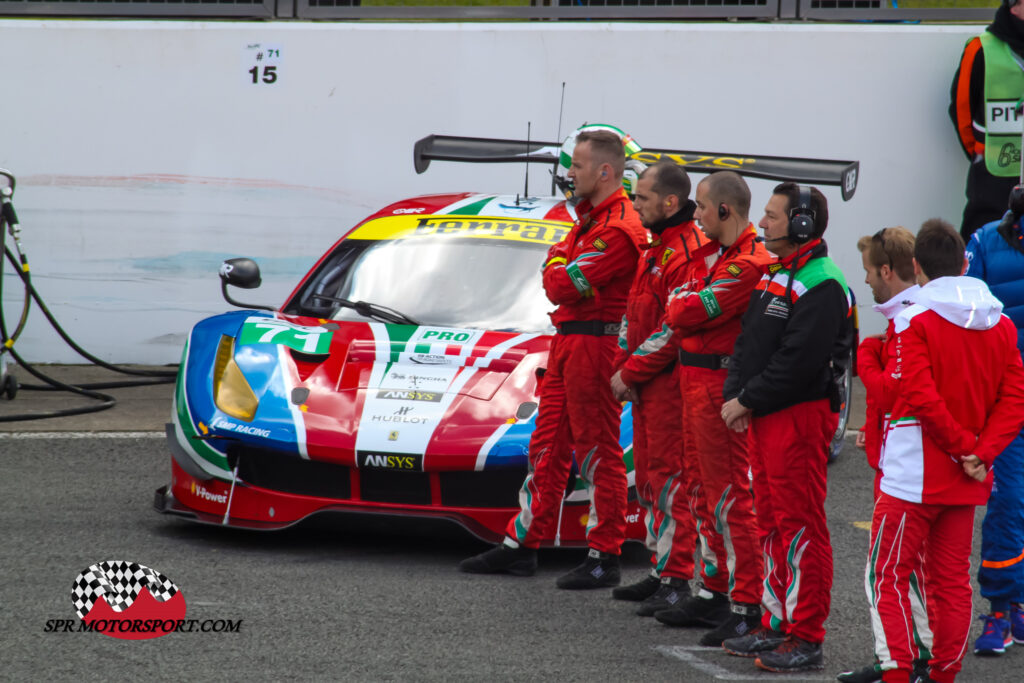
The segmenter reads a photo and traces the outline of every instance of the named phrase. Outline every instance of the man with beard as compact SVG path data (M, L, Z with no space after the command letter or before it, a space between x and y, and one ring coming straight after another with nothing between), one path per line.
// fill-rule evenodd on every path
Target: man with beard
M560 589L587 589L618 585L620 579L619 558L626 531L627 476L619 436L621 406L612 393L610 381L617 346L616 339L642 244L647 242L646 234L622 186L625 157L622 138L609 130L582 131L576 139L568 175L575 185L577 220L565 238L551 248L541 274L548 299L558 307L550 316L557 330L549 351L548 366L540 387L539 410L529 449L529 471L520 493L521 512L508 523L505 540L495 548L461 562L459 570L472 573L508 573L521 576L533 575L537 567L536 550L542 541L552 538L574 457L592 502L586 530L589 552L583 563L556 581Z
M873 500L878 499L882 474L879 462L883 427L886 415L891 411L899 386L895 371L897 348L894 320L897 314L913 303L918 289L913 265L914 235L904 228L899 226L882 229L870 236L862 236L857 243L866 275L865 282L870 288L875 302L874 309L887 317L888 325L884 334L867 337L860 344L857 354L858 375L866 388L866 423L857 438L857 446L865 449L868 462L875 471ZM914 590L910 591L915 653L914 669L915 675L924 675L931 655L932 634L928 622L923 571L919 569L910 575ZM836 678L843 683L869 683L882 679L881 663L876 659L875 663L856 670L841 672Z
M641 255L620 330L616 371L611 379L612 391L618 400L633 400L634 462L637 495L646 512L647 546L652 553L651 573L639 582L614 589L614 599L641 601L636 613L649 617L690 595L688 581L693 577L696 531L689 509L683 466L684 443L681 419L682 410L677 375L677 335L665 322L665 308L670 290L696 283L707 269L703 260L694 257L706 240L693 221L694 203L689 197L691 184L685 169L665 160L643 171L638 182L633 204L644 227L652 233L652 243Z
M975 507L986 503L992 486L991 465L1024 425L1024 376L1015 325L1002 313L1003 305L981 280L961 275L966 265L964 242L952 225L940 219L929 219L917 233L914 251L915 272L920 286L915 303L896 314L898 392L886 425L881 458L883 475L874 509L865 584L871 605L875 648L887 683L909 682L916 652L911 640L912 575L924 561L928 611L935 640L927 680L951 683L959 673L973 621L970 565Z
M702 637L700 645L720 646L726 638L742 636L760 624L762 561L750 489L747 433L730 430L722 419L722 394L731 356L753 290L772 259L748 220L751 193L745 181L733 171L720 171L705 178L697 185L695 217L710 240L697 254L714 260L709 272L696 287L676 291L668 309L668 321L681 337L679 360L689 487L695 497L690 504L711 553L704 563L712 562L714 571L704 571L703 585L680 605L655 615L660 622L675 626L716 626Z
M1020 173L1022 120L1015 113L1015 106L1024 91L1024 3L1019 0L1004 0L985 33L970 40L964 50L952 84L949 114L958 132L959 140L971 163L967 176L966 193L967 199L960 232L966 243L974 231L989 222L999 220L1006 210L1009 195Z

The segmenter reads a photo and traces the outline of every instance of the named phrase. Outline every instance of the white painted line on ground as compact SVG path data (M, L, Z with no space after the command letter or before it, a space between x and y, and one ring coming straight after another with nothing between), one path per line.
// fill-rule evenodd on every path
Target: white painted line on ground
M67 439L130 439L165 438L164 432L154 431L139 431L135 432L0 432L0 440Z
M698 646L677 646L659 645L653 646L654 650L666 656L680 660L700 672L713 677L717 680L738 681L764 681L768 679L787 682L792 681L832 681L833 677L783 674L774 674L754 669L753 659L735 658L738 662L743 663L753 669L750 673L736 673L712 662L706 661L695 653L702 652L715 654L724 652L719 648Z

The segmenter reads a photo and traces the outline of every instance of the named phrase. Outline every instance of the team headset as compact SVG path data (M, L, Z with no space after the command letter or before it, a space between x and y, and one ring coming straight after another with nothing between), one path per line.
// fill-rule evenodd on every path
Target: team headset
M811 187L800 185L797 205L789 211L788 239L797 244L805 244L813 238L815 231L816 212L811 207Z
M1021 0L1004 0L1007 7L1011 8L1018 4Z

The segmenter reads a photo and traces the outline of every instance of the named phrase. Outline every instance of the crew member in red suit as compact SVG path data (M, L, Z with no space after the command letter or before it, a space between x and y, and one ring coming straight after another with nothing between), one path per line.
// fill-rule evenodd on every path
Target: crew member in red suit
M893 320L900 311L913 304L918 288L913 266L914 235L906 229L898 226L881 229L873 235L861 237L857 243L866 275L865 282L871 289L875 304L873 308L887 317L888 325L885 333L864 338L857 351L857 369L866 391L866 423L857 435L856 446L865 449L868 463L875 470L873 500L878 499L881 474L879 462L882 431L885 417L891 410L898 388L898 378L893 376L896 362L896 338ZM914 643L917 650L914 666L915 675L924 676L931 654L932 636L927 616L923 571L918 571L911 578L913 590L909 592L914 623ZM874 663L855 670L841 672L836 678L841 683L869 683L882 679L881 663L876 659Z
M968 641L972 619L970 564L975 506L986 503L992 487L991 465L1024 426L1024 373L1014 324L1002 312L1003 306L983 281L962 275L967 265L963 240L953 226L940 219L930 219L918 231L914 252L915 270L920 287L915 303L896 315L898 393L885 427L881 455L881 492L874 509L865 584L871 605L876 654L880 659L884 682L905 683L910 680L916 650L911 638L911 575L920 568L924 556L927 604L934 641L927 680L950 683L959 672Z
M611 383L618 332L641 248L648 238L621 184L625 161L622 138L608 131L582 131L577 138L568 175L575 187L577 220L564 240L551 248L543 268L543 286L550 301L559 307L550 315L557 332L550 347L548 365L540 388L539 411L529 450L530 469L520 492L521 511L509 522L504 541L490 550L461 562L460 569L467 572L531 575L536 571L536 547L553 536L574 458L592 501L586 531L589 552L583 563L556 581L559 588L578 589L614 586L620 582L619 557L625 536L627 481L619 435L621 406L612 394Z
M875 304L874 309L886 316L888 323L885 334L867 337L860 344L857 355L858 376L862 378L866 391L866 421L857 438L857 446L865 449L868 462L876 472L873 497L878 497L881 474L879 463L882 429L885 415L891 410L899 380L892 376L896 358L895 316L912 303L919 288L913 268L914 235L902 227L884 228L873 235L860 238L857 245L862 254L862 264L866 273L865 282L871 289Z
M760 623L761 553L751 498L746 434L730 430L721 418L722 394L731 354L741 328L741 318L749 304L752 291L773 258L764 247L748 218L751 196L746 182L735 172L723 171L707 176L698 185L696 195L696 217L709 241L696 255L713 261L708 273L697 286L675 292L668 308L668 320L680 337L679 374L683 405L688 481L693 498L690 505L710 553L705 554L702 585L682 603L655 615L660 622L676 626L715 626L700 641L702 645L719 646L725 638L743 635Z
M651 245L641 255L620 330L616 372L612 377L612 390L617 399L633 401L633 455L637 496L644 510L648 549L653 553L649 576L635 583L614 589L612 594L615 599L642 601L636 613L649 617L689 595L689 580L693 577L696 530L689 509L683 470L683 430L680 418L682 408L676 372L678 341L665 319L665 308L670 291L699 281L706 270L704 260L693 257L707 240L693 221L695 203L689 198L691 182L684 168L665 160L643 171L638 181L633 205L652 237Z

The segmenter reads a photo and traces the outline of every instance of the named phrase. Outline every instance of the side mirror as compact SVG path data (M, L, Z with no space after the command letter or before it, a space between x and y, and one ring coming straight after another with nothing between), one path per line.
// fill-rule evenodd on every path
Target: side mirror
M253 289L259 287L261 283L260 269L254 260L247 258L235 258L226 260L222 264L219 271L222 294L224 298L229 304L242 308L272 311L277 311L272 307L261 305L245 304L232 299L227 290L228 285L239 287L245 289Z
M234 258L223 261L218 274L225 284L246 289L253 289L259 287L261 283L261 276L258 264L250 258Z

